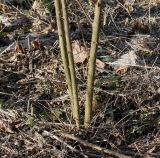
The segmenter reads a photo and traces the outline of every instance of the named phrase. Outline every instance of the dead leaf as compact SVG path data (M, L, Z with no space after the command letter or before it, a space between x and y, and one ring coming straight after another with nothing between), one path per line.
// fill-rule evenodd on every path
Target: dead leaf
M127 0L126 2L125 0L124 6L128 11L129 13L133 11L133 6L135 2L135 0Z
M25 51L22 46L20 42L18 41L16 41L15 50L17 53L25 53Z
M53 20L48 26L44 28L42 32L46 34L50 33L51 32L56 32L57 30L57 26L56 21Z
M12 25L10 21L9 17L2 15L0 15L0 23L4 24L5 27L10 26Z
M35 39L35 40L31 42L31 44L33 48L34 49L39 50L41 48L41 44L39 39Z
M36 12L34 13L37 13L40 17L45 19L47 16L48 13L49 15L49 11L45 4L44 5L45 2L37 0L35 0L32 6L32 10Z
M44 146L42 145L46 143L46 142L42 135L37 132L35 132L34 139L38 142L38 146L42 148Z
M96 99L97 98L93 98L92 107L92 112L95 114L96 111L99 107L98 103Z
M159 41L153 37L149 36L151 35L136 34L135 37L132 37L130 42L126 44L129 44L127 45L131 46L132 49L136 51L148 52L152 52L153 50L158 48L158 45Z
M0 121L0 130L5 131L3 132L14 133L9 127L9 125L5 124L7 123L1 120Z
M136 64L137 56L133 50L131 51L130 51L127 53L121 56L120 59L117 60L111 63L111 65L116 72L119 73L123 74L123 73L127 72L127 71L130 65L131 66L135 66Z
M2 11L2 13L5 13L10 11L9 5L8 7L5 3L4 5L1 1L0 6L0 11Z
M96 64L97 68L102 69L100 70L104 70L106 65L105 63L98 59L96 59Z
M37 20L36 18L32 24L32 29L31 27L30 31L35 32L41 32L43 29L43 27L47 27L46 26L41 19L37 18Z
M80 41L77 40L73 42L72 45L73 54L74 58L74 62L77 64L78 63L82 63L88 58L89 54L89 49L82 46L81 47Z

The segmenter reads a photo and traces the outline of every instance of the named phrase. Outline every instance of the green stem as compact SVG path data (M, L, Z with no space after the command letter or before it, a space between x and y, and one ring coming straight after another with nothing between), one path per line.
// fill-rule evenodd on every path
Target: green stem
M72 112L74 112L73 104L72 91L71 77L70 76L69 65L67 51L66 45L65 34L63 21L62 16L62 12L61 7L62 9L61 1L59 0L55 0L55 5L56 17L58 30L59 40L60 47L62 60L64 68L66 78L69 91L70 99L71 97L71 102Z
M96 62L96 55L98 43L99 36L100 24L101 6L102 0L97 0L97 2L95 4L95 9L93 27L92 37L90 53L89 62L88 72L87 85L87 93L86 100L85 113L85 117L84 124L86 128L90 125L92 117L92 106L93 98L94 80L95 76Z
M72 95L74 104L73 115L75 118L76 124L79 129L80 121L80 113L78 101L78 94L77 90L76 75L75 71L74 60L72 51L71 42L69 28L68 16L66 6L67 6L66 1L67 0L61 0L62 4L62 8L64 21L64 25L65 35L67 51L68 55L69 63L70 72L71 76L72 90Z

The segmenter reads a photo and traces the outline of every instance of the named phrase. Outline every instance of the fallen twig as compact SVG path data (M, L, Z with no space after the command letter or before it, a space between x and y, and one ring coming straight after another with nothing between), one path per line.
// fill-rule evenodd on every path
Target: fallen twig
M0 108L0 113L6 116L6 115L10 117L15 118L15 114L14 116L12 112L12 114L9 112L5 111L1 109Z
M55 135L54 135L47 131L45 131L44 130L43 135L51 137L53 139L55 139L59 142L66 146L66 147L79 154L86 158L88 158L88 156L74 148L70 145L65 142Z
M65 133L61 133L63 134L61 136L71 139L77 141L83 145L87 147L91 148L97 151L102 152L109 155L114 156L118 158L130 158L132 157L128 156L122 154L115 151L111 151L111 150L100 147L91 143L89 143L77 137L76 137L73 135Z
M109 62L106 64L111 65L118 65L123 66L136 67L140 68L149 69L160 70L160 67L149 66L137 65L130 64L122 63L115 63Z

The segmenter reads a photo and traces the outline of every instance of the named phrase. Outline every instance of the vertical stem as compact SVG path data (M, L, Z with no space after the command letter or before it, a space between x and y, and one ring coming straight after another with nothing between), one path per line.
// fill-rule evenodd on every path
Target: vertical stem
M76 75L75 71L74 60L72 52L71 42L70 35L69 27L68 16L66 7L67 5L66 0L61 0L62 4L62 9L64 21L64 27L65 33L66 45L68 56L70 72L71 77L72 89L72 94L74 106L73 116L75 117L76 124L79 129L80 119L80 113L78 99L77 85L76 80Z
M61 2L60 0L55 0L55 5L56 17L58 30L59 40L60 47L62 60L64 68L66 78L69 91L69 93L71 100L72 112L74 112L73 104L72 91L72 87L70 74L69 67L68 58L66 45L65 36L64 26L62 16L62 12L61 7L62 9Z
M95 4L95 8L94 19L93 26L92 37L90 53L89 62L88 72L87 87L86 105L85 108L85 117L84 124L86 128L89 127L91 121L92 115L92 110L93 94L94 80L96 64L96 55L98 43L99 36L100 24L101 6L102 0L97 0Z

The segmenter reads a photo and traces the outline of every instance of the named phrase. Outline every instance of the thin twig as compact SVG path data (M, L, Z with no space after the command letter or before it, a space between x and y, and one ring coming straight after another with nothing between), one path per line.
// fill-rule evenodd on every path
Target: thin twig
M10 116L10 117L14 118L16 117L12 114L8 112L1 109L0 108L0 113L4 115Z
M111 65L127 66L135 67L148 69L160 70L160 67L146 66L140 65L136 65L123 63L115 63L109 62L106 64Z
M76 0L78 4L82 10L87 20L92 27L92 22L90 18L89 18L82 5L80 1L78 0Z
M44 130L43 135L51 137L52 139L56 139L56 140L64 145L68 148L77 153L86 158L88 158L88 156L74 148L72 146L65 142L55 135L52 134L47 131L45 131Z
M10 48L16 43L14 42L11 44L5 49L1 52L0 51L0 56L4 54L5 52L10 50Z
M0 92L0 94L8 96L16 97L12 94L7 93L3 92Z
M2 71L11 73L15 74L22 75L26 76L27 75L22 72L19 72L5 69L1 68L0 67L0 71ZM13 66L11 65L10 65L8 66ZM6 63L5 62L5 64L6 64Z

